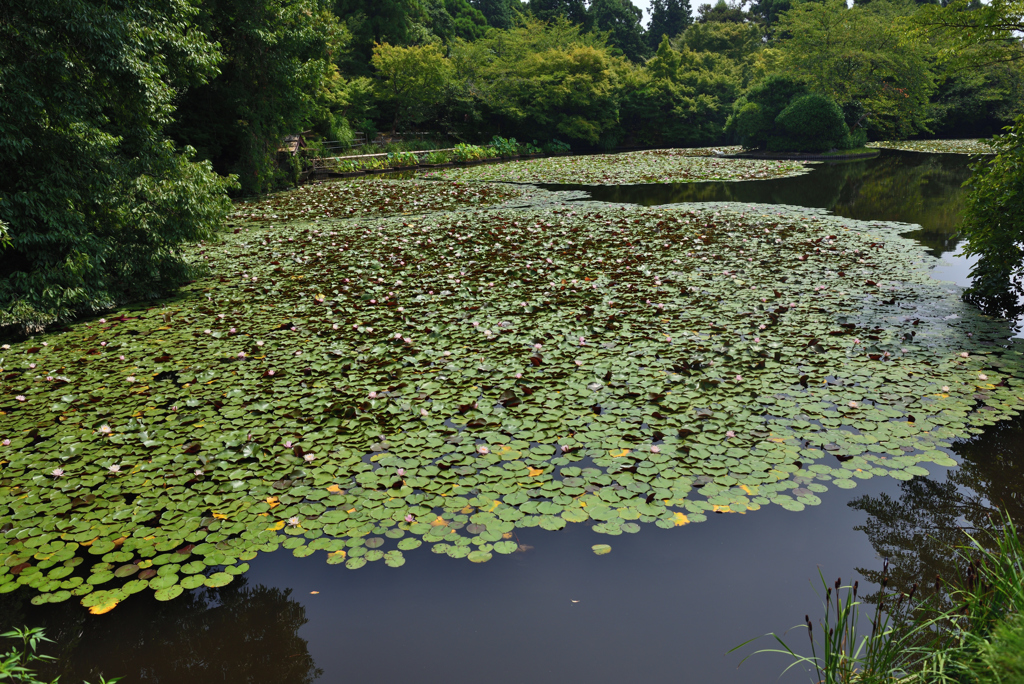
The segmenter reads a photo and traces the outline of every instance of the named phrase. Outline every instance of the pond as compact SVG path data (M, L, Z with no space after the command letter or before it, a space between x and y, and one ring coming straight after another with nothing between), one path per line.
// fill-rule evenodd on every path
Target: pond
M156 601L150 591L136 595L105 615L88 615L76 601L34 606L27 588L0 596L0 625L44 625L60 659L51 672L66 681L121 675L138 682L257 682L451 680L482 677L495 682L619 681L673 681L732 682L774 681L788 662L771 655L756 656L736 669L743 654L724 655L734 645L768 631L780 632L820 612L814 589L819 568L827 578L872 580L886 556L899 568L893 578L904 584L948 570L949 554L928 536L962 521L977 523L992 504L1024 520L1024 423L1018 415L946 450L960 466L951 468L920 461L929 474L901 482L887 477L864 478L855 489L832 488L812 507L796 512L772 505L734 515L711 513L704 522L665 529L647 523L639 534L601 535L588 525L571 524L555 532L536 526L514 529L517 552L481 564L458 561L423 547L407 550L400 570L375 562L355 572L324 563L325 549L301 559L283 549L251 558L248 571L223 588L198 588L169 601ZM656 206L682 202L722 202L813 207L861 221L897 221L921 225L905 233L951 263L934 274L963 283L967 266L956 256L955 227L961 204L960 184L969 173L963 156L885 152L875 160L816 166L808 175L748 182L616 187L548 186L553 190L584 190L592 200ZM797 628L788 634L801 649L807 636ZM596 557L590 547L608 542L612 552ZM780 681L803 681L804 674L792 671Z

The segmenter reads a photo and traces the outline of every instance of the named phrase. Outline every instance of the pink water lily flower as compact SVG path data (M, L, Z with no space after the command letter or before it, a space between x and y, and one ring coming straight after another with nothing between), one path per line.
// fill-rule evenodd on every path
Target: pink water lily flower
M726 434L727 438L731 438L735 437L735 432L731 430L730 430L726 432Z
M303 458L305 462L311 462L315 459L315 455L311 453L307 453L303 455Z
M116 464L115 464L108 467L108 471L112 474L117 474L120 470L120 466Z
M112 430L109 426L105 424L99 427L97 431L104 435L109 434L113 431Z
M653 453L660 453L660 447L656 445L652 445L649 450Z
M964 358L968 358L969 357L969 353L965 351L960 353L960 356Z
M847 405L851 408L856 408L858 407L858 403L855 401L850 401Z
M10 446L11 442L11 440L9 439L4 439L1 444L3 445L1 446Z
M243 359L247 356L246 355L244 351L237 353L237 358L242 359Z
M988 376L985 374L979 374L978 378L983 381L988 380Z
M942 392L947 393L950 391L950 387L948 386L944 386L940 389L942 389Z
M488 454L490 450L487 446L480 445L477 450L480 454Z
M743 381L743 377L740 375L736 375L734 379L735 382L741 382Z
M414 521L414 517L410 514L406 514L405 519L405 521L410 523Z
M58 467L58 468L53 469L50 474L55 478L59 478L65 474L64 470Z
M20 402L24 402L28 399L23 395L16 395L15 399Z
M203 476L204 473L202 469L195 469L193 472L194 476L199 477Z
M286 441L284 445L285 448L292 448L292 442L290 441Z
M292 527L298 527L300 523L299 518L294 516L288 519L288 525Z

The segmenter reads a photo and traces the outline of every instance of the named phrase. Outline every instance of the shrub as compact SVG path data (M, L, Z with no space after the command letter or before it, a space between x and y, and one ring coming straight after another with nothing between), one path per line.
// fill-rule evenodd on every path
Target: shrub
M518 156L520 147L515 138L506 139L498 136L494 136L489 146L493 149L498 156L505 158Z
M965 185L968 189L961 232L966 238L965 255L979 257L971 271L972 284L965 294L967 300L980 306L985 313L1013 318L1021 314L1020 298L1024 293L1024 189L1024 115L1002 135L996 136L990 141L997 155L976 162L972 167L973 173Z
M555 154L567 153L571 150L571 146L567 143L561 141L557 139L553 139L552 141L544 145L543 149L546 153Z
M822 152L843 147L850 144L850 134L839 106L831 99L818 94L809 94L794 99L776 118L773 134L769 136L767 144L768 149L774 151L805 152Z
M786 76L773 75L750 87L747 92L735 102L732 115L726 123L726 129L738 135L741 144L748 149L767 147L768 138L775 133L776 120L780 113L788 107L793 100L809 93L806 84L801 80Z
M459 162L465 162L476 161L484 158L485 150L478 146L462 143L455 145L453 155L454 159Z
M419 161L415 154L411 152L394 152L387 155L387 165L392 167L399 168L416 167L419 163Z

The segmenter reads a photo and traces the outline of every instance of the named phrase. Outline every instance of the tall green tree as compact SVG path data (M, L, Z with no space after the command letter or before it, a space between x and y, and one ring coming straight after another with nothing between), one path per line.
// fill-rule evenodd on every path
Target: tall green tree
M254 194L268 191L280 181L275 160L282 137L300 132L313 120L321 117L319 96L332 72L331 57L343 44L344 32L332 13L318 7L316 0L205 0L198 22L210 39L218 42L225 58L220 74L208 83L189 89L181 99L177 120L171 130L179 141L193 146L221 172L238 174L244 194Z
M614 56L605 45L603 36L589 33L563 19L547 24L530 18L523 25L507 31L493 30L482 40L471 43L459 41L452 47L451 58L455 81L464 84L457 98L462 116L456 122L458 129L476 137L489 137L495 133L527 140L559 138L576 144L599 145L612 143L618 127L618 101L620 81L630 65L621 57Z
M855 106L864 110L867 127L877 135L902 137L927 129L930 97L935 88L934 47L910 29L909 18L914 8L878 0L865 7L848 8L843 0L797 4L780 18L775 46L778 58L777 71L806 79L812 91L830 97L845 109Z
M352 36L352 48L356 58L347 65L350 71L362 71L357 75L369 75L369 59L376 43L388 43L396 45L407 44L421 13L421 8L417 0L334 0L333 12L345 24Z
M588 10L588 26L593 30L607 32L609 45L620 50L629 60L639 63L650 53L641 23L643 12L629 0L592 0Z
M518 0L471 0L472 5L483 14L489 25L496 28L505 29L512 27L519 13L520 7Z
M10 245L0 251L0 325L43 325L128 300L163 294L193 274L179 252L183 244L209 237L230 207L225 193L230 182L215 175L208 163L193 162L193 151L176 147L163 133L173 114L175 93L215 77L221 57L203 33L193 28L197 10L184 0L41 0L0 4L0 222L9 225Z
M972 285L966 292L966 298L978 304L987 312L1014 318L1024 313L1021 299L1024 295L1024 115L1002 135L996 136L991 141L997 152L992 159L979 161L973 168L973 175L965 184L968 189L961 232L966 238L965 255L978 257L971 271Z
M740 0L733 3L729 3L724 0L718 0L715 5L707 4L703 4L698 7L698 17L697 21L700 23L715 22L720 22L743 23L749 20L749 14L743 10L744 1Z
M375 46L372 63L378 77L377 88L383 102L393 113L391 132L395 133L399 123L417 123L431 117L452 75L452 67L436 45L402 47L385 44Z
M692 22L690 4L689 0L652 0L650 8L651 14L651 19L647 32L648 43L652 50L657 50L663 36L674 38L686 30Z
M531 14L542 21L549 22L561 18L565 19L574 24L581 25L587 21L587 9L584 0L529 0L528 9Z

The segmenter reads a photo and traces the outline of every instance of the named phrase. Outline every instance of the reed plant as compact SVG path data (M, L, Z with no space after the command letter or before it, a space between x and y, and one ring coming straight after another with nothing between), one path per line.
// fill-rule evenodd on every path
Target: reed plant
M929 599L915 599L919 586L916 582L907 593L889 588L889 562L885 560L874 612L866 628L858 582L844 586L839 579L830 585L819 570L819 576L824 592L824 615L816 628L809 615L795 629L806 629L810 643L810 655L801 655L776 633L769 634L782 648L763 649L753 653L783 653L793 658L786 670L803 665L817 684L1024 684L1024 549L1016 526L1006 514L994 518L989 530L975 536L964 533L969 543L954 550L962 568L962 576L950 582L935 577L935 590ZM729 654L757 640L752 639L730 650Z

